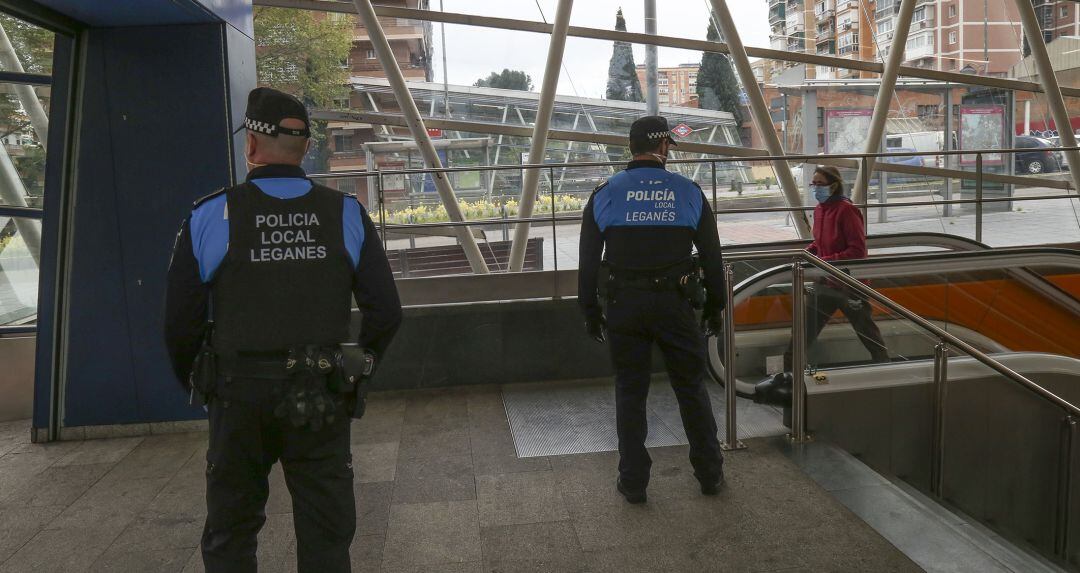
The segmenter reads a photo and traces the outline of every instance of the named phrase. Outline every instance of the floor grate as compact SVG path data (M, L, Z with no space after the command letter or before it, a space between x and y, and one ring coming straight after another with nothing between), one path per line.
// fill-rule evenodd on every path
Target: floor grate
M562 455L617 450L614 385L612 381L569 381L505 385L502 390L502 398L519 457ZM656 381L651 385L647 411L649 434L646 443L648 447L682 445L687 443L674 393L666 381ZM737 404L739 438L762 437L786 434L787 429L782 423L782 412L777 408L755 404L750 400L739 398ZM709 382L708 386L722 441L723 437L725 400L723 387Z

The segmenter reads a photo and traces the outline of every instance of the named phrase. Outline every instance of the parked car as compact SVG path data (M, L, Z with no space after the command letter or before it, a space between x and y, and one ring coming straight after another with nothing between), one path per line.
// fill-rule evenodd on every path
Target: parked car
M1045 139L1028 136L1017 136L1015 140L1015 148L1027 150L1015 154L1014 160L1016 172L1034 174L1058 172L1062 170L1062 164L1057 153L1046 150L1053 147L1052 143Z

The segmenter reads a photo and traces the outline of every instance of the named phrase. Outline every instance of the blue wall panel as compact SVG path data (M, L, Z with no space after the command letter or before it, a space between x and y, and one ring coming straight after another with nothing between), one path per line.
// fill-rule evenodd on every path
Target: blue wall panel
M134 393L134 374L131 361L130 334L125 298L127 290L123 273L122 240L116 195L113 191L116 185L114 168L115 150L110 136L108 80L106 76L105 46L107 33L90 33L86 47L86 78L104 78L99 82L87 82L83 102L83 124L80 130L82 153L77 166L79 174L76 185L74 226L76 230L71 253L71 305L68 311L69 343L66 359L71 368L65 403L68 414L78 416L84 408L95 419L131 419L137 412L135 402L127 397Z
M42 252L39 279L38 342L36 346L33 428L48 428L52 391L53 339L57 309L53 303L59 291L58 278L59 239L61 228L65 225L63 218L65 203L61 194L63 186L65 146L58 142L67 141L67 117L71 106L67 96L70 88L74 42L73 38L57 35L54 48L53 81L51 89L49 141L55 143L47 149L46 163Z
M211 12L226 22L249 38L254 38L252 0L197 0ZM254 66L251 71L254 72Z
M193 200L231 182L229 89L225 55L227 24L91 30L81 136L74 230L76 247L71 283L76 300L70 318L69 374L66 383L66 426L188 419L204 415L201 409L189 407L185 395L171 373L162 341L161 315L166 271L175 233Z
M212 22L218 19L202 5L192 0L37 0L38 3L94 27L138 26L170 24Z
M227 57L227 64L230 70L229 79L231 124L233 132L243 124L247 102L247 93L257 85L254 41L229 25L226 29ZM244 152L245 148L246 131L242 130L232 135L234 164L237 177L241 179L246 178L247 166Z

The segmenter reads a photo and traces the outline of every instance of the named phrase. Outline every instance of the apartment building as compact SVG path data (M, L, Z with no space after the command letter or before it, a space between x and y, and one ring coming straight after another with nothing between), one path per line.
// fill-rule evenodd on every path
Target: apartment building
M379 20L400 68L407 81L429 81L433 80L432 57L432 23L428 22L398 18L380 18ZM363 144L374 141L385 140L388 133L395 133L396 129L349 122L330 122L327 131L331 153L329 160L330 171L346 171L363 170L367 167ZM348 60L341 62L350 72L350 76L377 77L386 77L383 67L377 58L366 27L357 19L354 31L353 44ZM334 107L342 109L371 109L371 102L364 96L350 91L350 95L335 103ZM428 9L429 0L383 0L380 4L411 8ZM400 130L404 136L408 130Z
M905 48L905 64L947 71L959 71L1003 77L1023 55L1022 31L1017 10L1012 2L976 0L917 0ZM900 0L808 0L767 0L769 6L770 48L869 61L882 61L887 57L893 41ZM1031 0L1035 3L1047 42L1063 36L1080 35L1080 4L1070 0ZM872 79L873 74L820 66L807 66L807 79ZM768 75L775 76L794 64L771 61Z
M669 105L681 107L698 107L697 84L697 78L699 67L699 63L685 63L675 67L657 67L658 99L660 105ZM644 64L638 64L635 69L642 86L646 86L646 69Z
M1044 40L1048 43L1060 37L1073 36L1080 36L1080 5L1074 0L1034 0L1036 10L1044 35Z

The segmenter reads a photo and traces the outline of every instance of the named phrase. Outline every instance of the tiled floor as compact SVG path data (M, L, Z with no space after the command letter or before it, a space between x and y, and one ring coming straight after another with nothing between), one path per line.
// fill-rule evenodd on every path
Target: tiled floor
M750 440L750 449L727 456L728 488L717 498L700 496L682 446L653 449L654 465L649 504L631 507L614 491L615 453L517 458L498 386L377 394L366 417L353 425L354 457L357 461L358 533L353 547L354 571L511 572L546 571L919 571L918 567L830 496L767 441ZM49 571L202 571L197 547L203 516L205 433L36 445L27 443L28 428L21 423L0 425L0 572ZM295 571L295 545L288 496L279 470L274 472L268 522L260 537L261 572Z

